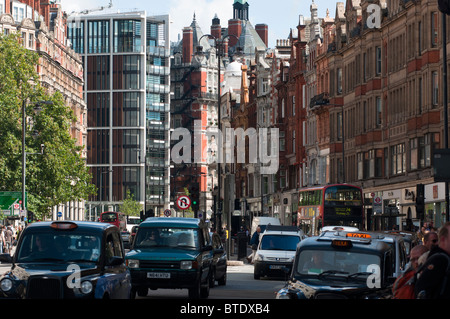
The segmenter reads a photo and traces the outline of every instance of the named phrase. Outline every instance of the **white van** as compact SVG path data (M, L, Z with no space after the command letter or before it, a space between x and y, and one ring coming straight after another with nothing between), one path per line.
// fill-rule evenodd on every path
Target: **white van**
M279 218L271 217L254 217L252 221L252 224L251 231L250 235L253 235L259 225L261 228L261 234L264 232L268 224L269 225L281 225Z
M297 246L300 241L305 238L303 231L298 229L296 226L289 226L269 225L264 232L260 234L260 241L254 259L254 279L259 279L261 276L270 275L276 276L285 275L287 271L291 271L295 255Z
M138 226L140 223L140 217L138 216L128 216L127 219L127 230L130 234L132 231L133 226Z

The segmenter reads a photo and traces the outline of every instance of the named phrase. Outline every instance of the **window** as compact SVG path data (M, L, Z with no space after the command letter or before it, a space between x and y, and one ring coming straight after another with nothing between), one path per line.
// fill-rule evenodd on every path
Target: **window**
M280 179L280 188L285 188L286 186L286 170L284 169L280 169L279 177Z
M381 65L382 51L380 46L376 47L376 74L379 75L381 74L382 64Z
M432 12L431 15L431 47L436 47L438 44L438 27L439 21L437 12Z
M423 88L422 78L419 78L418 85L418 114L421 114L422 112L422 99L423 101L422 86Z
M279 147L281 152L285 151L285 132L283 131L279 131L279 139L280 143Z
M139 52L142 50L141 43L141 21L135 20L114 20L114 52Z
M410 140L410 168L411 170L415 170L418 169L418 138L415 138Z
M364 179L364 153L358 153L357 156L357 168L358 180L360 180Z
M88 53L109 53L109 33L110 29L109 25L109 21L88 21Z
M420 168L423 168L430 167L432 163L431 162L432 153L433 149L437 147L437 145L435 145L435 139L438 139L432 135L434 134L427 134L424 136L419 138L418 141L418 145L419 151L418 153L419 159L418 163Z
M295 96L296 95L292 96L292 116L295 116L296 112L295 113L296 104L296 100Z
M364 53L363 56L363 78L364 82L366 82L368 77L368 68L367 57L367 53Z
M432 74L432 103L433 107L436 107L438 105L439 95L439 89L438 85L439 81L438 77L438 73L437 71L433 71Z
M382 106L381 97L376 97L376 126L377 128L381 127L382 121Z
M418 25L418 47L419 53L418 51L419 56L421 55L423 47L422 49L422 24L419 20Z
M20 22L19 19L18 14L19 16L18 11L18 7L13 7L13 17L16 22Z
M292 137L292 153L295 154L296 152L296 132L297 131L293 130Z
M343 69L339 68L337 70L337 93L340 94L342 93L342 70Z
M281 118L284 118L285 116L285 101L286 100L282 99L281 108Z
M406 163L405 146L404 144L397 144L399 145L392 146L391 149L391 174L394 175L405 173L406 169L405 165Z
M132 56L119 55L114 57L114 68L113 72L114 76L114 89L126 89L124 90L133 89L141 89L141 77L140 73L141 65L141 57L136 55Z
M75 22L68 22L67 27L67 31L68 35L67 37L71 44L74 51L77 53L83 54L84 52L84 21L79 21Z

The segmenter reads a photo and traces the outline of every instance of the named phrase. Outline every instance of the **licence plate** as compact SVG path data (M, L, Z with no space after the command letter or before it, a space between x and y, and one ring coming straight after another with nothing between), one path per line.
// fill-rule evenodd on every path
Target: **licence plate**
M147 278L156 279L170 279L170 273L162 273L148 272L147 274Z
M270 264L269 269L278 270L278 269L282 269L282 266L280 265L271 265Z

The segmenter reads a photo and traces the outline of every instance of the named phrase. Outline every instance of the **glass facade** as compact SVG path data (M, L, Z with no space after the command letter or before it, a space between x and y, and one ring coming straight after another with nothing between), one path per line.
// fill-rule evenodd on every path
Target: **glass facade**
M156 215L161 215L162 211L160 208L169 204L169 176L168 172L169 162L169 145L167 141L169 140L170 118L170 107L169 103L170 99L170 53L166 45L166 24L169 20L163 21L154 21L147 21L146 29L147 27L146 48L147 51L146 62L146 145L147 149L146 164L147 169L146 174L146 201L147 205L154 208Z
M170 153L168 141L170 125L170 73L168 29L169 16L146 18L144 12L107 14L103 16L87 16L68 24L68 36L74 50L82 55L85 78L84 94L88 110L87 163L98 191L88 202L90 214L96 216L102 211L117 209L129 191L147 210L152 209L156 214L160 214L169 207L169 157Z
M114 37L113 41L114 45L114 53L127 52L143 52L143 48L141 44L141 28L142 22L139 20L114 20Z
M88 21L88 53L110 53L110 39L109 35L110 31L110 22L107 20L103 21Z

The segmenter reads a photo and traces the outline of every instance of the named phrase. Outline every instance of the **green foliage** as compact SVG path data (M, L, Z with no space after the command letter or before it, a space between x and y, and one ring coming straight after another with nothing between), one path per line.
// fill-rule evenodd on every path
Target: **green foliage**
M40 85L36 67L38 63L38 54L21 47L17 33L9 36L0 35L0 187L0 191L22 190L22 108L25 104L28 125L26 133L26 190L28 194L28 209L35 212L36 219L43 219L48 216L52 207L61 203L85 199L96 192L96 187L91 183L92 179L84 160L80 155L81 148L76 145L76 140L70 136L70 128L75 118L71 108L65 104L64 98L60 92L48 95ZM45 154L41 155L41 144L45 145ZM34 112L37 105L41 107L41 112ZM42 101L53 102L43 104Z
M121 207L118 209L123 213L128 216L138 216L141 214L140 213L143 209L142 205L138 202L134 200L134 195L131 194L130 190L127 190L127 194L125 199L123 200L123 204L119 206Z

